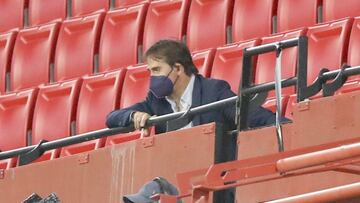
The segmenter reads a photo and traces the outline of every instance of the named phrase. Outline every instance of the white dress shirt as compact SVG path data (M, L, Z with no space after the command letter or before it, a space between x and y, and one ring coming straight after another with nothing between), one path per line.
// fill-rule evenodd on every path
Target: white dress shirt
M192 102L192 97L195 79L195 77L196 76L192 75L188 84L180 99L180 103L178 107L175 102L175 101L169 98L170 97L165 97L166 99L170 104L173 111L176 112L185 111L191 108ZM193 126L192 122L191 122L182 128L181 129L189 128Z

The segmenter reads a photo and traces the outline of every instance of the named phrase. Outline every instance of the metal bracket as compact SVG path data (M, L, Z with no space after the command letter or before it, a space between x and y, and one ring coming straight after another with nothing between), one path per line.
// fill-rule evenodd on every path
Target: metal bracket
M152 147L154 144L154 136L151 136L147 138L143 138L141 143L144 148Z
M324 73L329 72L329 70L324 68L322 69L321 69L319 73L317 78L314 83L306 88L303 93L304 94L304 98L308 98L315 95L319 92L320 92L322 88L324 83L323 76Z
M330 83L324 83L322 87L323 91L323 96L325 97L334 95L334 94L337 90L341 88L346 81L348 77L345 75L344 74L345 69L349 67L351 67L347 65L344 65L339 72L335 79Z
M24 154L19 155L19 163L18 165L20 166L28 164L35 160L44 154L45 150L43 149L42 149L41 145L46 142L49 142L45 140L40 140L40 141L36 147L30 151Z

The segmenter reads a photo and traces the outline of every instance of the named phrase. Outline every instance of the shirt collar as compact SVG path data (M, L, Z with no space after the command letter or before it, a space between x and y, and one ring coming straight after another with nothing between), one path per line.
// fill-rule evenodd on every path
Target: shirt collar
M192 74L189 82L180 99L181 108L180 111L182 110L186 110L191 107L192 103L192 96L194 85L195 80L195 76ZM165 97L168 102L170 103L172 108L175 113L176 111L176 103L168 97Z

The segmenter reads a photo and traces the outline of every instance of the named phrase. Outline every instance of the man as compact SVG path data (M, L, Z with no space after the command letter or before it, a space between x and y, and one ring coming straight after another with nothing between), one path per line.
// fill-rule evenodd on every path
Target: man
M192 60L191 55L186 45L180 42L171 40L161 40L148 49L145 55L151 77L150 80L150 88L147 97L144 101L124 109L112 111L108 116L106 124L109 128L118 127L124 127L129 125L133 122L135 129L142 129L150 117L156 115L163 115L175 112L184 111L188 109L235 96L227 82L220 80L205 78L199 74ZM190 122L183 127L185 128L212 122L217 122L230 124L230 128L235 128L235 104L221 109L194 116ZM249 112L249 127L258 127L275 123L275 116L272 112L261 107L259 107ZM156 133L167 132L167 124L160 124L156 126Z

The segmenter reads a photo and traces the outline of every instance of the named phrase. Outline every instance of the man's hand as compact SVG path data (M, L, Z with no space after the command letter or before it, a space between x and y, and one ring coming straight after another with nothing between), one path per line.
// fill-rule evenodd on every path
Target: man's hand
M135 129L139 130L143 128L144 128L146 121L151 117L148 113L142 112L135 112L133 115L133 121Z

